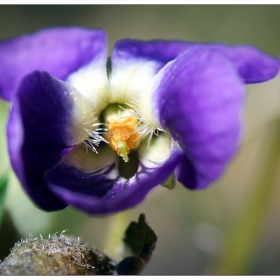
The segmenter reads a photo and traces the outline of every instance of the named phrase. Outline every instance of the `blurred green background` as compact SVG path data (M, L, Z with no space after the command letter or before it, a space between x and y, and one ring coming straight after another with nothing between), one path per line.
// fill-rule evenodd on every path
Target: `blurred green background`
M63 211L52 213L46 213L36 208L22 191L15 177L10 181L6 204L9 213L22 237L27 237L30 231L35 235L44 235L68 229L68 234L82 237L86 241L116 257L121 253L121 240L123 232L130 220L137 220L139 213L145 213L148 221L158 235L158 242L156 250L150 262L142 274L147 275L188 275L215 274L215 268L219 259L225 237L231 234L229 230L244 205L254 191L254 183L260 171L262 163L280 116L280 75L273 80L262 84L248 86L248 95L244 112L244 133L239 152L221 179L206 190L197 192L187 190L179 184L171 191L158 186L151 192L143 203L126 212L106 217L93 217L69 207ZM110 51L117 40L124 38L148 39L176 39L205 42L216 41L232 44L251 44L274 56L280 57L280 6L267 5L74 5L6 6L0 5L0 40L48 27L74 25L90 28L102 28L107 31ZM280 225L279 221L280 207L280 171L279 178L274 182L270 200L265 212L254 248L253 254L242 273L266 275L280 274ZM8 105L1 101L0 106L0 151L1 155L0 174L4 172L8 165L8 159L5 144L5 123L8 112ZM1 227L0 236L8 229L7 223ZM6 242L2 238L1 245Z

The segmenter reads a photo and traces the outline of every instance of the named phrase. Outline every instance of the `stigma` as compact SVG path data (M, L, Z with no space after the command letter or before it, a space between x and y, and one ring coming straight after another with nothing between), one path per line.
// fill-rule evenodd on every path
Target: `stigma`
M139 135L137 131L136 131L138 120L134 114L133 110L126 108L121 107L116 104L111 104L105 109L104 114L104 118L108 131L105 136L105 137L108 142L110 147L118 153L122 157L125 162L129 161L128 155L132 149L137 148L140 142Z

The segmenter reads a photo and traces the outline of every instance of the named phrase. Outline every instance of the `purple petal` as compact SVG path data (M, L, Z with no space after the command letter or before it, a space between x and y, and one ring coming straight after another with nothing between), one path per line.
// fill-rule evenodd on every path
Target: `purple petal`
M115 59L117 61L123 61L132 60L136 58L141 58L147 60L152 60L156 61L160 63L162 67L167 63L175 58L181 53L194 44L195 43L189 43L181 41L170 41L160 40L146 41L125 39L117 42L112 52L112 59Z
M251 46L242 45L234 47L230 47L226 45L222 44L214 44L210 45L212 49L217 51L225 55L233 62L239 73L243 78L245 83L247 84L264 82L269 80L275 77L279 71L280 67L280 60L274 57L270 56Z
M112 188L112 186L119 176L116 168L117 162L117 154L107 146L104 146L98 149L98 154L81 146L77 146L60 161L59 163L46 173L46 181L56 185L65 187L70 193L80 193L95 197L101 197L105 195L108 190Z
M152 162L151 156L154 160L161 156L158 151L140 152L140 161L137 173L132 178L128 179L118 176L117 167L117 162L115 158L110 152L104 155L104 150L99 152L91 162L91 169L81 170L81 163L80 168L71 166L63 161L46 173L46 180L51 190L64 201L78 208L91 214L106 214L123 210L136 205L143 200L149 191L156 186L164 181L171 173L180 160L182 153L178 148L173 146L170 155L164 162ZM88 161L83 157L79 159L75 158L75 161L82 163Z
M73 89L63 82L52 77L48 73L37 71L25 77L19 87L18 93L14 100L10 114L7 127L8 145L11 163L15 171L25 190L36 203L42 208L47 211L57 210L65 208L67 205L54 195L52 193L45 184L44 179L44 172L54 166L61 158L65 154L71 150L71 146L75 144L76 140L75 120L73 118L73 113L76 109L73 104Z
M147 42L138 40L127 40L118 41L114 49L113 53L118 60L122 60L138 58L157 61L161 63L161 67L170 61L174 59L180 54L189 48L197 44L206 46L228 57L237 69L239 73L247 84L252 83L257 83L267 81L275 77L279 70L280 64L280 60L265 53L251 46L244 45L234 46L229 46L224 44L214 43L200 43L177 41L172 41L156 40Z
M141 55L137 56L137 52L135 55L122 49L123 48L118 48L119 44L118 42L114 49L113 49L111 58L112 72L110 76L110 83L111 87L110 96L110 103L126 103L135 100L139 99L139 97L143 95L143 93L147 87L151 82L160 69L164 66L164 63L149 58Z
M103 55L107 55L107 45L105 32L101 30L91 30L75 27L69 28L60 28L46 29L30 35L26 35L5 41L0 43L0 97L8 101L11 101L22 78L27 74L36 70L43 70L60 79L65 80L70 74L86 64L96 59Z
M240 134L242 107L245 94L245 89L239 77L229 61L223 56L203 46L193 46L179 56L172 62L162 69L162 81L156 89L154 93L154 103L157 107L157 113L163 127L168 130L186 154L177 170L178 180L187 187L193 189L199 189L204 188L219 177L224 170L227 163L236 151Z

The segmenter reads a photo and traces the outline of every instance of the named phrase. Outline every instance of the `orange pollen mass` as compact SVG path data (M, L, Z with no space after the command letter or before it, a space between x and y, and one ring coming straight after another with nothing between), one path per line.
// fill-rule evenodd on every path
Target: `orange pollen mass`
M120 148L120 143L125 143L126 153L129 154L130 150L136 148L139 144L140 141L138 137L139 135L137 131L136 132L137 123L137 119L133 117L123 117L125 118L107 120L108 129L109 135L108 133L109 139L108 139L110 147L116 151L117 151L118 155L121 155L122 153L119 148Z

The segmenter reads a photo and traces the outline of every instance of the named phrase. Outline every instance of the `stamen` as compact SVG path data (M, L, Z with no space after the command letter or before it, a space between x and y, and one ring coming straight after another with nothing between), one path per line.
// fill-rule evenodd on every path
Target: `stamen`
M145 118L141 113L139 107L139 103L136 99L124 105L112 104L107 107L104 112L104 117L106 128L106 132L104 137L107 141L112 149L116 151L124 160L126 162L129 160L128 155L130 152L130 150L137 148L143 138L147 138L147 148L149 148L150 143L152 139L153 135L158 136L160 131L165 131L160 128L156 128L149 124Z
M108 128L108 134L104 135L109 143L110 147L116 151L120 156L122 156L125 162L129 161L128 155L131 149L137 148L140 142L134 140L139 136L136 130L137 122L138 120L134 117L131 116L129 110L127 110L122 107L115 104L112 104L105 110L104 115L105 121Z

